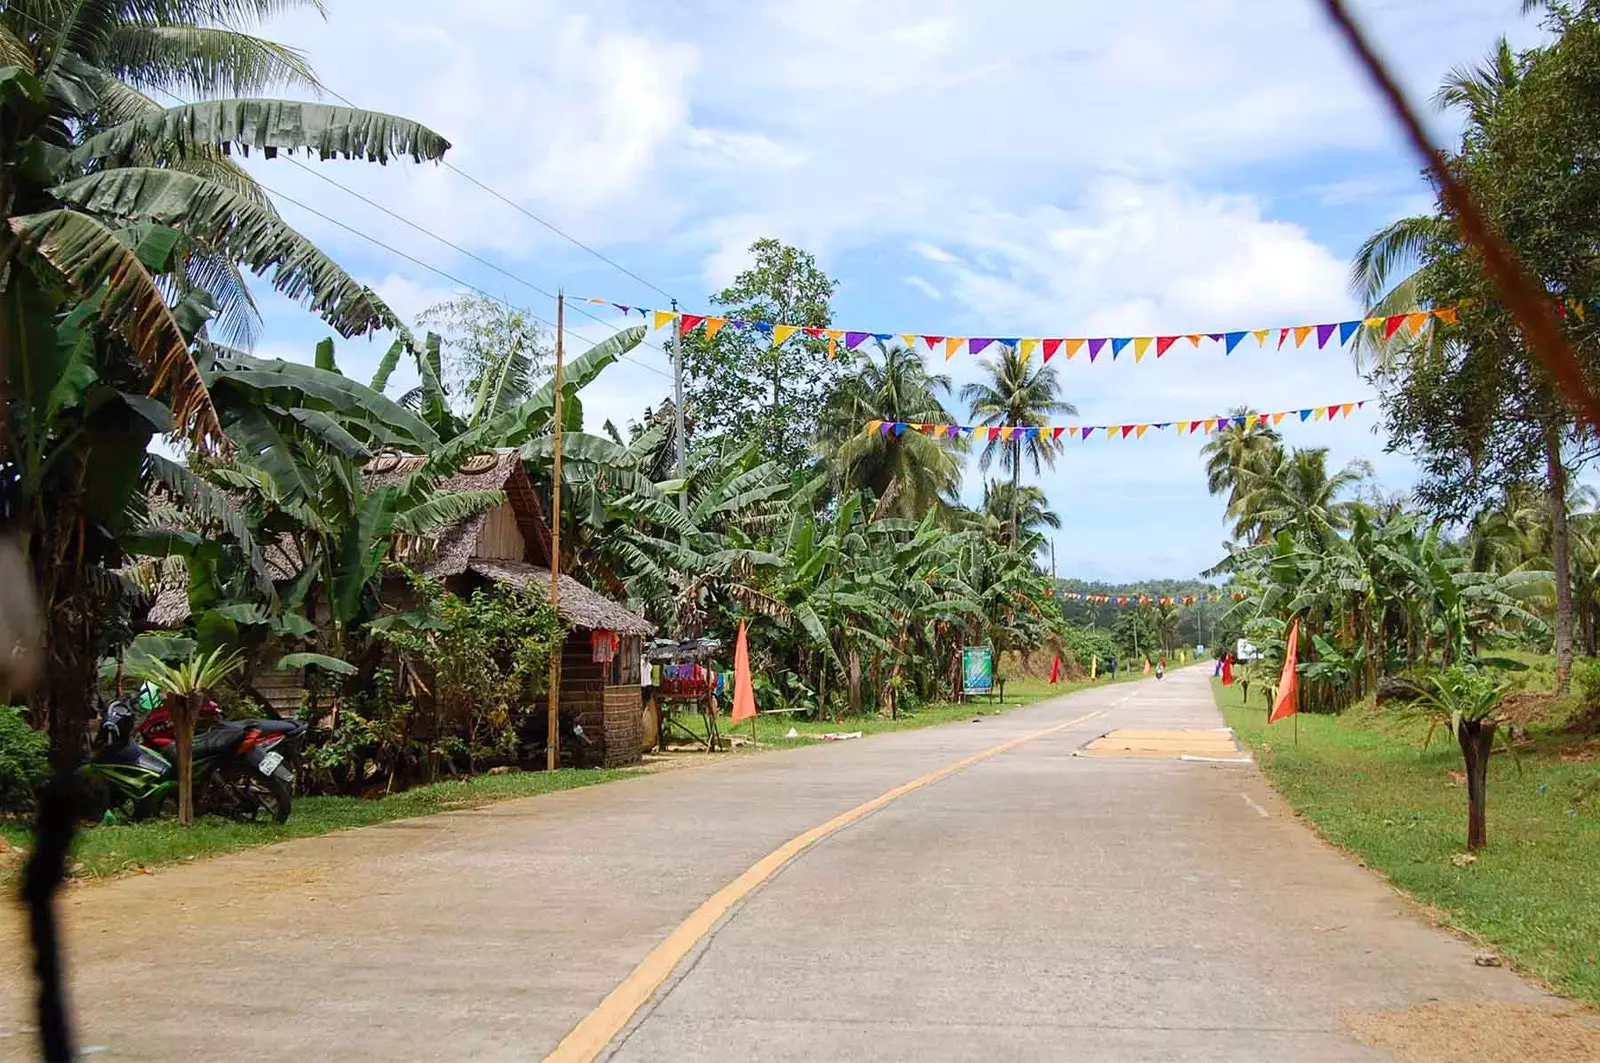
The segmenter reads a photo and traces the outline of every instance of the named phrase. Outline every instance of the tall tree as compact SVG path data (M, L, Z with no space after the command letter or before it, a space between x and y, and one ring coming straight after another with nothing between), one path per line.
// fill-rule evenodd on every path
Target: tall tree
M1059 398L1059 379L1054 368L1042 364L1032 368L1016 347L1003 346L999 357L982 362L987 380L967 384L960 395L969 404L978 423L987 427L1043 427L1056 415L1076 415L1076 406ZM980 467L987 471L998 453L1001 467L1011 475L1011 505L1009 540L1013 546L1019 542L1020 475L1024 462L1030 463L1036 476L1044 466L1052 467L1062 445L1047 432L1015 432L1009 433L1010 440L989 439L980 454Z
M1235 520L1235 536L1259 538L1262 533L1261 527L1249 528L1241 519L1240 502L1256 483L1275 469L1282 456L1281 438L1275 430L1250 417L1255 412L1248 407L1237 407L1230 412L1230 426L1213 436L1203 447L1208 490L1213 495L1226 494L1227 513Z
M865 432L865 425L871 421L947 424L953 419L940 398L952 389L947 375L929 373L920 355L901 344L877 342L875 351L845 371L829 391L817 431L817 449L832 467L840 489L866 488L874 492L880 515L889 512L918 519L958 491L966 439L926 435L920 432Z
M684 336L687 404L699 431L709 438L757 439L765 455L787 469L798 469L807 462L816 414L840 363L829 358L829 340L800 330L780 343L775 342L774 324L821 330L832 323L831 300L837 286L808 253L769 237L756 240L749 249L753 263L710 300L723 316L739 319L746 327L723 327L708 341L701 329Z
M474 293L464 293L430 306L418 316L417 325L440 331L438 363L418 368L425 381L431 372L451 399L450 406L470 424L508 410L525 400L551 371L554 344L537 324L519 309Z

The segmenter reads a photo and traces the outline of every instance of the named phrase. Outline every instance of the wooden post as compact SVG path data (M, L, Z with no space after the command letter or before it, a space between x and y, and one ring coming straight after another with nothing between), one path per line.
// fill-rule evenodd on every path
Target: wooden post
M562 471L562 416L563 396L564 290L558 290L553 406L553 435L551 573L550 601L559 616L560 538ZM559 689L561 674L561 662L565 641L564 633L551 658L548 677L547 770L553 771L559 766Z

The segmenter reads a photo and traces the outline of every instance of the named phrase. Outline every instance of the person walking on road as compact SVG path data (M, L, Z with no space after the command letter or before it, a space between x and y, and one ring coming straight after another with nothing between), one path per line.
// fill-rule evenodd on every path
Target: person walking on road
M1155 670L1156 679L1160 680L1164 677L1164 673L1166 666L1165 658L1159 658Z

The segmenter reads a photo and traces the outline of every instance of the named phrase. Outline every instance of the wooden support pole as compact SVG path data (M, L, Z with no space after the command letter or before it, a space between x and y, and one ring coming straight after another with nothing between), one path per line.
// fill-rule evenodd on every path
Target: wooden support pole
M558 290L557 305L557 328L553 396L553 444L550 603L557 612L559 626L559 583L561 564L560 544L562 473L562 417L564 377L563 366L564 322L564 290ZM561 662L565 641L564 636L551 657L548 676L547 770L555 770L559 764L559 692L561 673Z

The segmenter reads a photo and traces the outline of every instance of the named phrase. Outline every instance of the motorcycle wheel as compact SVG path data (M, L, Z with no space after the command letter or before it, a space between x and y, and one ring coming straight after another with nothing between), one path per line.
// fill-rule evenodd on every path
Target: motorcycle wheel
M289 818L292 802L292 786L274 776L263 776L245 764L225 770L226 778L220 780L235 800L235 814L241 818L254 819L258 811L265 811L275 823L282 824Z

